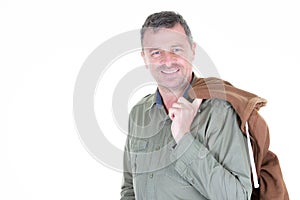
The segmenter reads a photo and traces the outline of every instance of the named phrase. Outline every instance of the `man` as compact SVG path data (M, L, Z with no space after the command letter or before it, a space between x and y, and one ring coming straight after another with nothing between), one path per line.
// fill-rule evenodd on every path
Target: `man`
M189 27L181 15L173 12L161 12L150 15L146 20L141 30L142 54L146 67L156 81L158 87L156 92L143 98L140 102L135 105L131 111L129 119L128 137L125 148L124 159L124 180L121 193L121 199L172 200L183 199L187 200L204 199L250 199L252 190L250 166L248 156L246 139L241 132L239 125L239 118L230 104L223 100L214 98L205 100L188 98L187 92L196 78L192 70L192 63L195 53L195 47Z

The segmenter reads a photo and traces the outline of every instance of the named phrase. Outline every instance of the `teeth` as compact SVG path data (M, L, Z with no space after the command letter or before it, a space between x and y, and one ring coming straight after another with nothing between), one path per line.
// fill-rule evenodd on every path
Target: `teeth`
M177 70L167 71L161 71L164 73L169 74L177 72L179 70L175 69Z

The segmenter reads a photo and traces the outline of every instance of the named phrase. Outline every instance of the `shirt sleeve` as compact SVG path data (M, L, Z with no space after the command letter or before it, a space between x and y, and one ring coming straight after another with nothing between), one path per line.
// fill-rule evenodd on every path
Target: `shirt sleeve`
M123 159L123 181L121 189L121 200L135 200L135 195L133 185L133 181L131 169L131 164L130 153L128 147L128 142L127 142L125 147Z
M131 161L130 148L130 133L129 135L130 129L130 121L129 119L128 128L128 134L124 150L123 159L123 179L121 189L121 200L135 200L135 196L133 184L132 169Z
M175 168L178 173L203 195L208 199L228 199L233 200L250 199L252 190L250 167L247 150L246 139L241 131L239 127L238 118L232 107L224 108L219 109L211 114L209 124L206 125L205 141L198 140L197 134L188 133L179 141L171 155L171 159L175 162Z

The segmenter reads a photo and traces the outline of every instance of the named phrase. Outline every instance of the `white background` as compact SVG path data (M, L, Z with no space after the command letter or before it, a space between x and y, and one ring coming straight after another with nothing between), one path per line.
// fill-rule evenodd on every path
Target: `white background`
M106 167L95 160L84 148L77 133L72 110L74 84L81 66L90 53L103 42L115 35L140 27L148 15L161 10L176 10L187 20L195 40L209 55L215 64L222 78L241 88L255 93L268 100L268 106L260 110L269 125L271 136L271 149L278 155L291 199L300 199L300 192L298 188L299 172L298 165L299 153L299 86L300 80L296 70L300 65L299 51L300 42L299 31L300 7L296 1L287 0L283 1L200 1L196 4L188 1L164 1L158 0L144 1L34 1L0 0L0 150L0 199L6 200L75 199L119 199L120 188L122 178L121 173ZM122 149L123 138L115 137L117 146Z

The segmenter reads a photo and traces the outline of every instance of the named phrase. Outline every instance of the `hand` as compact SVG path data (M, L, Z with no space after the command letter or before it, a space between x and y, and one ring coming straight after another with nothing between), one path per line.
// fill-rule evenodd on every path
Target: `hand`
M170 117L172 121L171 130L174 140L175 138L175 140L177 144L183 136L190 131L190 128L194 118L196 115L199 107L202 101L202 99L196 99L191 103L184 98L180 97L177 102L175 102L169 110L169 117Z

